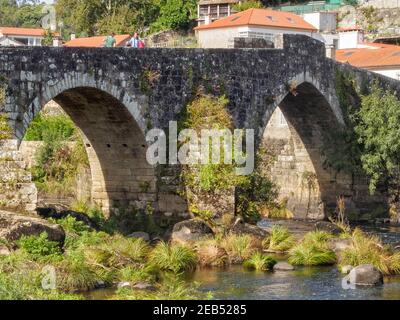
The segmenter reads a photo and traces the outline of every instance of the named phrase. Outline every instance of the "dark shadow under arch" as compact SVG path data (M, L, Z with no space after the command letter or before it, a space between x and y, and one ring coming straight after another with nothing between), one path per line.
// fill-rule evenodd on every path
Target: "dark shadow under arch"
M88 155L92 174L92 199L107 212L111 213L120 208L132 207L145 208L148 203L154 204L157 199L156 194L156 180L153 167L146 162L146 150L147 146L144 134L127 108L118 100L109 94L96 88L84 87L77 87L58 94L54 99L71 118L81 132Z

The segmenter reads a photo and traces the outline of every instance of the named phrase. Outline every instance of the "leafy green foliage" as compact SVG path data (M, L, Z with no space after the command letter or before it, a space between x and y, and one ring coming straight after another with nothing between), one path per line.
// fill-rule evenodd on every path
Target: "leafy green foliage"
M39 259L45 257L53 256L57 256L61 254L61 250L58 242L55 242L48 240L48 233L43 233L39 236L22 236L17 242L18 247L31 255L35 259Z
M240 183L244 178L236 175L234 165L224 163L224 138L221 137L221 155L219 163L215 164L212 163L212 148L210 139L209 158L209 164L205 165L202 164L186 166L183 171L183 176L185 181L185 185L198 192L212 192L218 190L228 190ZM226 96L216 97L209 95L198 95L187 107L180 125L181 129L188 128L196 131L200 135L202 130L223 129L233 129L232 119L226 109L228 102Z
M264 255L262 253L256 252L258 253L253 254L249 260L244 261L243 266L246 268L259 271L264 271L271 270L276 263L276 262L272 257Z
M365 150L361 158L364 170L370 177L370 191L374 192L379 182L384 182L386 186L397 191L400 180L400 102L394 93L385 91L375 83L372 89L371 93L362 97L361 108L358 114L359 122L356 127L356 131L359 136L359 140L364 146Z
M296 265L314 266L319 265L330 265L336 263L336 257L335 252L330 249L327 242L331 237L331 235L325 232L319 231L314 231L306 234L302 242L292 248L289 252L289 263Z
M45 116L39 113L30 124L25 135L24 140L29 141L61 141L72 140L77 133L76 128L70 117L65 115L49 116Z
M165 30L174 29L183 29L188 27L192 21L196 18L197 10L197 0L164 0L160 2L160 12L158 18L152 26L153 31Z
M248 176L243 179L241 184L238 187L236 191L237 197L236 202L236 210L238 214L250 221L256 221L260 219L263 208L268 207L276 207L275 201L278 196L278 190L276 185L267 177L256 170L253 174Z
M264 6L261 0L246 0L245 1L241 1L240 3L234 5L233 8L234 10L238 12L247 10L253 8L263 8Z
M187 270L192 270L196 267L197 258L196 253L191 249L187 247L178 245L171 245L164 242L159 242L153 250L150 255L150 262L155 266L165 271L171 271L175 273Z
M42 13L43 4L36 1L30 1L0 0L0 25L3 26L28 27L40 27L41 19L43 14Z
M79 36L92 36L100 34L106 34L110 32L114 32L118 34L124 34L131 33L135 31L143 32L156 20L159 15L160 7L162 1L158 0L116 0L105 5L102 1L94 0L81 1L79 0L57 0L56 7L57 16L63 20L64 24L64 36L67 37L71 32L75 32Z

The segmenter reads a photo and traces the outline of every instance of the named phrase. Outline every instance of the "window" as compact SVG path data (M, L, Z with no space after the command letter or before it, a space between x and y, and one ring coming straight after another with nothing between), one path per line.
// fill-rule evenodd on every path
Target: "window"
M227 4L220 4L219 7L219 13L220 17L227 16L228 16L229 12L229 5Z

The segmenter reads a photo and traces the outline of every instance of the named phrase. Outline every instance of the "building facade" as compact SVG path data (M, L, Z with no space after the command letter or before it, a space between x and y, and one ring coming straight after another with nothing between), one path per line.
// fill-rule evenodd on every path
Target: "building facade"
M201 25L208 24L216 20L229 16L235 12L233 8L234 5L240 3L240 0L200 0L198 3L198 17L197 19L199 27Z
M0 27L0 46L41 46L46 30L39 28L27 28L5 27Z
M319 34L317 29L301 17L292 13L265 9L250 9L232 15L215 21L207 25L202 25L195 28L196 35L200 48L233 48L234 38L263 38L267 40L272 40L276 34L299 34L306 35L319 40L323 42L323 38Z

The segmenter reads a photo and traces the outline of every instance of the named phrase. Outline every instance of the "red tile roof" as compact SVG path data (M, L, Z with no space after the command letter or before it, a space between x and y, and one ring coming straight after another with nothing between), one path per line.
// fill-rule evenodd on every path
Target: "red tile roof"
M383 67L400 66L400 46L383 44L372 43L368 43L366 48L346 49L336 50L336 60L344 63L348 63L354 66L362 68L371 68L371 69Z
M39 37L43 36L46 31L45 29L41 28L27 28L7 27L0 27L0 31L3 35L12 36L35 36ZM55 32L54 35L59 37L59 33Z
M94 36L96 37L78 38L69 41L64 44L64 46L69 47L102 47L104 43L106 36ZM116 46L125 46L125 44L130 37L130 35L117 35L115 36L116 42Z
M313 31L317 31L317 29L306 21L301 17L295 14L288 12L278 11L266 9L258 9L252 8L215 21L210 24L196 27L195 30L200 30L218 28L234 27L239 26L249 25L262 26L274 28L280 28Z

